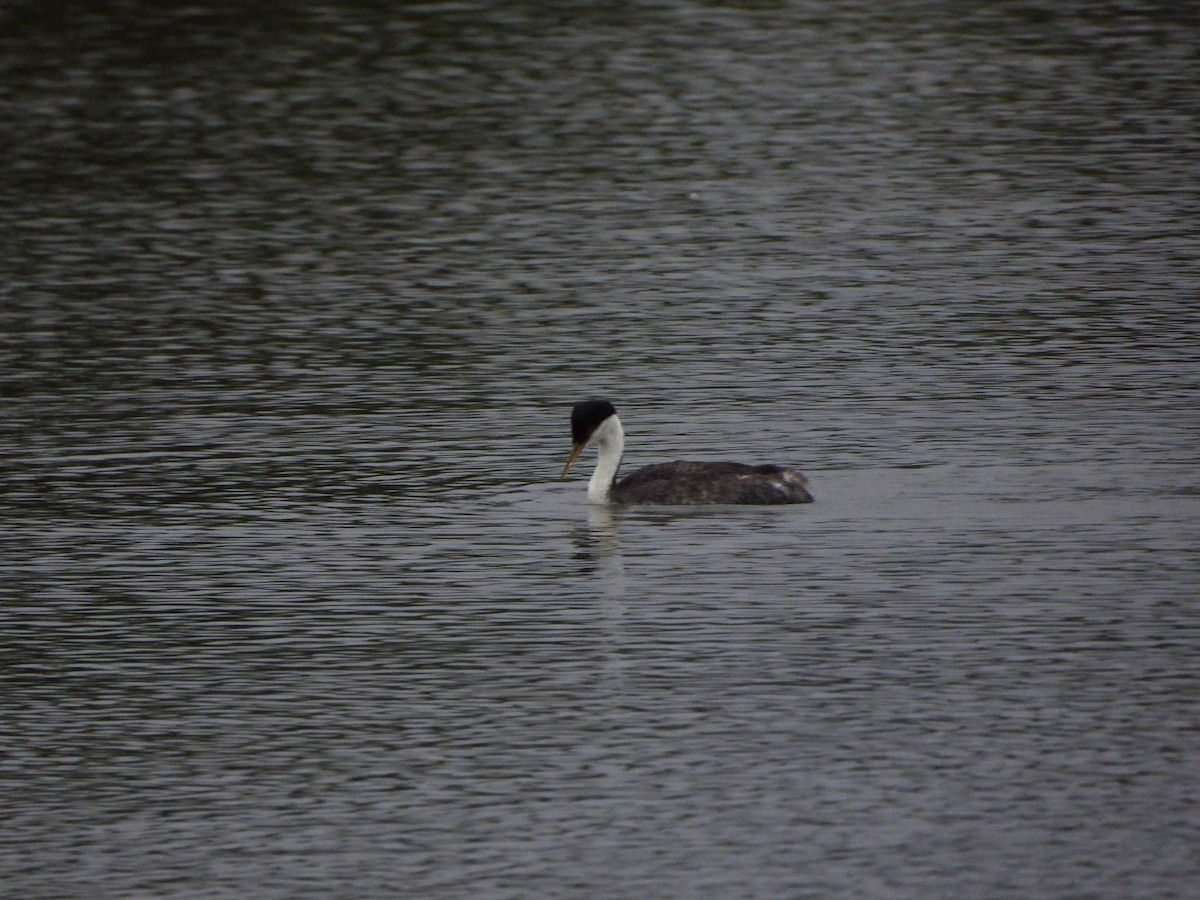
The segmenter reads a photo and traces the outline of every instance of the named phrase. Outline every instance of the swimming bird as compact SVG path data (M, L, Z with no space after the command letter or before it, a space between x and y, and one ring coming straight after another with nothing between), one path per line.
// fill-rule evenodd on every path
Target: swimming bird
M571 423L574 446L560 477L565 477L585 449L595 443L598 453L597 464L588 486L588 502L598 504L652 504L675 505L724 504L779 504L812 502L813 498L806 488L807 478L796 468L774 465L750 465L732 462L698 462L678 461L647 466L618 481L616 477L624 451L625 436L621 422L612 403L606 400L593 399L576 403L572 410Z

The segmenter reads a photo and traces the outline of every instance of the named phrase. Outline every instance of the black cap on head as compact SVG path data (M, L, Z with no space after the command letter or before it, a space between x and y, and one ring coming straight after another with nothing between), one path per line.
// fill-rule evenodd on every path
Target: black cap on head
M594 399L580 402L573 407L571 419L572 437L575 444L585 443L598 426L606 419L617 413L611 401Z

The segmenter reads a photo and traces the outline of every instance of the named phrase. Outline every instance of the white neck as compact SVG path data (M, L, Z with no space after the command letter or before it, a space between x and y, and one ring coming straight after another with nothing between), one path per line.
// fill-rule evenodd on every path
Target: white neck
M592 441L596 446L598 454L597 464L588 485L588 502L598 504L603 504L609 502L609 492L615 480L622 459L624 448L624 432L618 416L614 414L605 420L593 435Z

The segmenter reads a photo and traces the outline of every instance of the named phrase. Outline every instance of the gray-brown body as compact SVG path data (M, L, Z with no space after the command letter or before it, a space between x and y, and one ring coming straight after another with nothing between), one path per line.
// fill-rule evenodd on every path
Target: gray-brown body
M812 502L813 498L807 489L805 476L796 469L777 465L750 465L733 462L700 462L677 461L647 466L637 470L612 486L609 501L618 504L675 504L679 505L738 504L770 505Z

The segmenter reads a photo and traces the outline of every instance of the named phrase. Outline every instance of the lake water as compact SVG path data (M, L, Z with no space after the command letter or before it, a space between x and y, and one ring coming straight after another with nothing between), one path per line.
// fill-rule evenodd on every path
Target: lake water
M250 12L238 4L9 4L0 14L0 393L0 884L11 897L1189 897L1200 877L1200 330L1198 21L1185 4L1121 3L293 4ZM679 458L791 463L809 472L816 503L793 508L588 508L584 496L591 455L563 482L571 404L590 395L612 398L628 429L627 467Z

